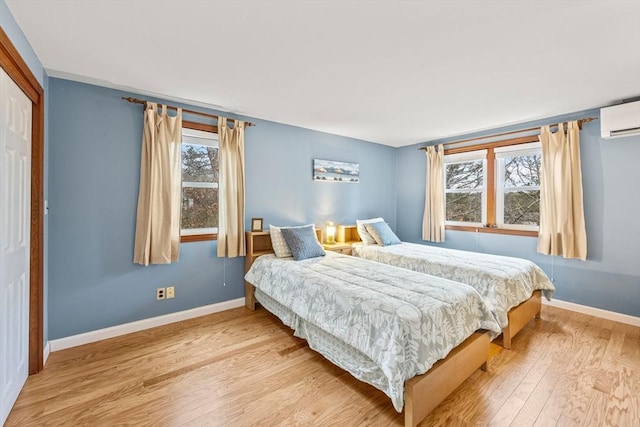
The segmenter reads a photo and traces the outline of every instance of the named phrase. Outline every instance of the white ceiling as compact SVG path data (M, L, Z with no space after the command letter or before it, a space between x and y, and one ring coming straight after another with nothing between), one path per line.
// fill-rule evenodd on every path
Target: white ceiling
M49 75L180 100L249 116L395 146L400 146L607 105L640 95L640 0L506 1L317 1L95 0L5 0Z

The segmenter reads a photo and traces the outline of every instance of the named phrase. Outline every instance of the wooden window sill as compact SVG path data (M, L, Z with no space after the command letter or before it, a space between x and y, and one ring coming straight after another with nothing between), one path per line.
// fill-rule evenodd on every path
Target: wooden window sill
M538 237L538 231L520 230L508 229L500 228L482 227L466 226L462 226L446 225L444 230L475 232L496 234L513 235L523 236L530 237Z
M202 241L217 240L217 234L210 234L187 235L185 235L181 236L180 241L181 243L194 242Z

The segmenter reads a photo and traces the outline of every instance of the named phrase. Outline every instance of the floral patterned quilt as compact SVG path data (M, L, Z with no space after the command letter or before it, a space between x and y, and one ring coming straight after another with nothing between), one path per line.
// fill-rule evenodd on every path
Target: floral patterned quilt
M501 328L507 327L509 310L530 298L534 290L542 290L546 298L550 300L555 290L554 286L540 267L528 260L518 258L442 248L419 244L404 243L385 247L376 245L353 245L352 255L370 260L464 283L474 287L482 296L494 314Z
M299 261L267 255L258 257L244 278L256 287L256 299L295 331L296 335L306 339L312 348L359 379L375 386L387 394L398 411L402 411L404 394L404 381L425 372L437 361L444 358L454 348L479 329L490 330L494 336L500 333L500 327L481 297L472 287L447 280L328 251L326 256Z

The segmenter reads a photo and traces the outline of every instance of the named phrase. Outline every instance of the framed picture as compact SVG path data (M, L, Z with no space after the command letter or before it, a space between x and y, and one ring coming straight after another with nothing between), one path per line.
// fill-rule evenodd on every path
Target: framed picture
M332 182L353 183L359 183L359 163L352 163L328 160L314 159L313 162L313 180L316 181Z
M251 223L251 231L253 232L258 231L262 231L263 227L263 218L252 218Z

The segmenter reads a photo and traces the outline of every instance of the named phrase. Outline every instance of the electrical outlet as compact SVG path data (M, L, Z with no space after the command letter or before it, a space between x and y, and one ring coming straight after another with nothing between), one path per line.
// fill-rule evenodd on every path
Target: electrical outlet
M171 286L166 288L166 297L167 299L171 299L175 297L175 287L173 286Z
M156 291L156 298L157 300L161 300L165 299L166 291L166 289L164 288L157 288Z

